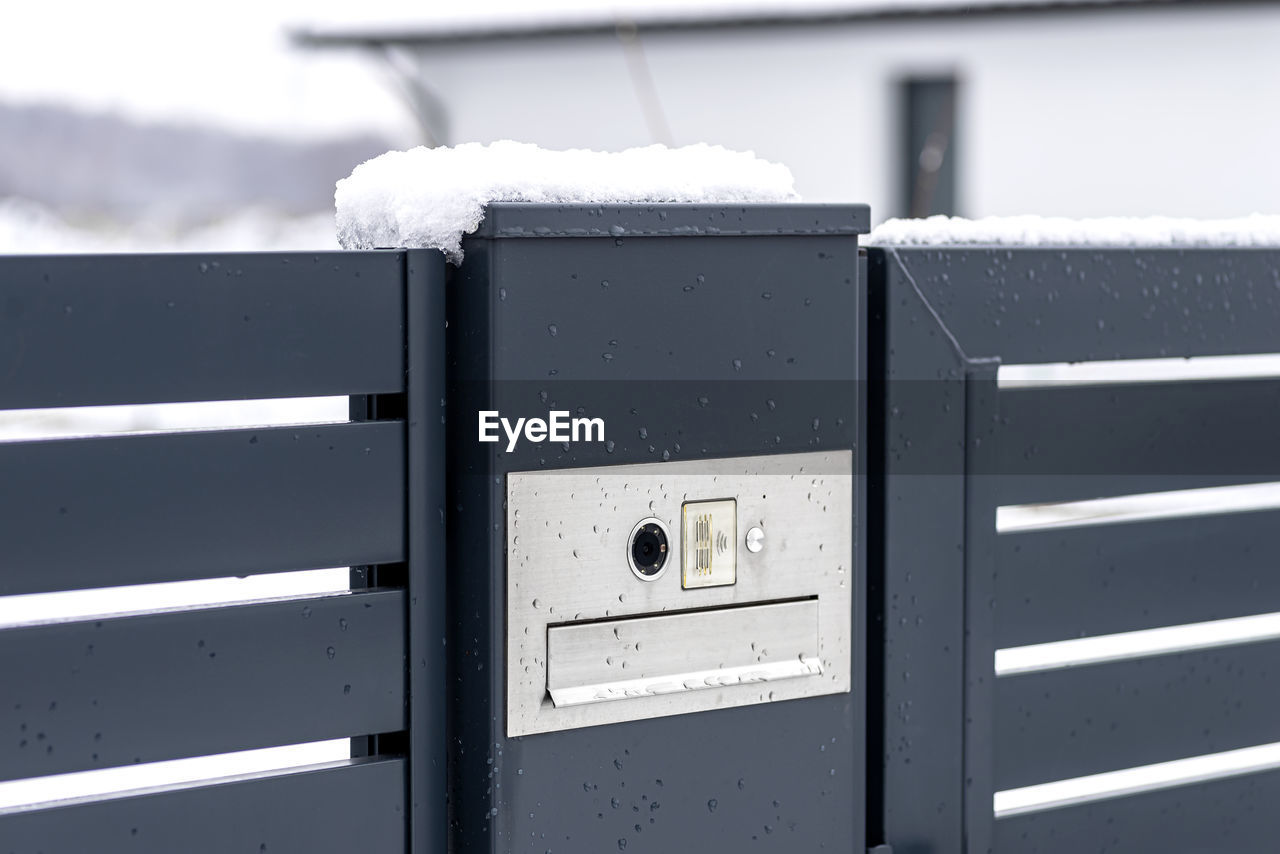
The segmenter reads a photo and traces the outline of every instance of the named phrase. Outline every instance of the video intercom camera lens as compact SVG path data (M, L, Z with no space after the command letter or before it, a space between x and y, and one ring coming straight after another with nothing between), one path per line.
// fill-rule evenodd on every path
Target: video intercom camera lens
M638 523L632 533L628 556L632 572L643 580L655 580L664 571L669 553L669 538L665 527L658 519L648 518Z

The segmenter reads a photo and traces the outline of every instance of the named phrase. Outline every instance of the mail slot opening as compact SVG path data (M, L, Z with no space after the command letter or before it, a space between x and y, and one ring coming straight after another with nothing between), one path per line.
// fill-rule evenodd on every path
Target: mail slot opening
M818 641L818 600L806 600L554 626L548 628L547 690L556 708L712 689L731 690L756 683L822 675Z

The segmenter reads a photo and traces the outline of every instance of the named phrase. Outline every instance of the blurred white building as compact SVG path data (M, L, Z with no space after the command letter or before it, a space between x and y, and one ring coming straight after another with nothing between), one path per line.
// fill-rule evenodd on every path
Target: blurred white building
M439 144L512 138L548 146L614 149L651 143L715 142L787 163L807 201L869 201L876 217L944 212L975 216L1033 213L1070 216L1161 214L1217 218L1280 208L1280 2L1219 0L811 0L689 0L685 4L639 5L627 12L528 3L517 16L431 18L383 25L328 25L295 34L299 42L316 47L362 49L391 62L428 138Z

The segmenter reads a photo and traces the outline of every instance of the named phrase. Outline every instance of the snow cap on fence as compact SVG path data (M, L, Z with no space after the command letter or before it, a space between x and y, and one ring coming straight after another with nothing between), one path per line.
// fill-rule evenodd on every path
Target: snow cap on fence
M335 196L338 240L342 248L421 247L441 249L454 264L462 261L461 237L480 226L485 205L491 202L523 202L556 204L679 203L769 203L798 201L793 177L788 167L758 158L751 152L737 152L703 143L674 149L659 144L612 153L584 150L550 151L531 144L503 141L490 144L463 144L452 147L389 152L357 166L350 176L337 182Z
M1204 220L1161 217L1134 218L1116 217L1085 219L1032 216L991 217L973 220L956 217L936 216L923 219L891 219L876 228L863 242L867 245L900 246L960 245L1130 247L1280 247L1280 216L1254 214L1236 219Z

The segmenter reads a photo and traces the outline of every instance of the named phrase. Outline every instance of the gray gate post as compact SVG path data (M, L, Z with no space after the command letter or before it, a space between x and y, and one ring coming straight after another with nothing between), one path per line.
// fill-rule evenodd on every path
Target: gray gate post
M449 282L449 534L451 825L455 850L485 852L719 851L750 845L761 851L861 850L865 843L863 514L864 294L856 236L869 228L865 206L626 207L490 206L480 232L464 241L465 260ZM670 696L629 696L628 677L652 677L656 652L628 647L634 670L606 657L609 643L635 629L661 646L672 634L643 621L665 611L681 612L690 635L677 654L690 660L720 643L737 656L734 632L719 637L710 627L760 619L761 631L785 633L806 620L848 617L819 655L824 675L692 690L689 679L653 688ZM707 554L737 550L737 586L690 590L680 522L683 501L734 498L743 509L734 536L719 537L725 505L701 508L713 531ZM597 440L479 442L479 412L544 419L553 410L603 420L605 436ZM652 585L627 565L631 506L646 506L665 526L670 564ZM621 681L592 689L598 702L568 708L569 688L553 700L543 683L609 669ZM748 495L744 483L773 464L796 501ZM745 550L749 506L763 506L764 560ZM582 608L546 613L558 602L574 601L574 586L609 591L609 604L578 596ZM531 498L543 489L562 497L555 513ZM569 638L588 639L568 677ZM716 661L708 678L733 681L731 662ZM650 504L634 504L640 484L655 474ZM780 603L751 591L795 590ZM761 668L790 668L760 649ZM821 519L827 495L837 517L827 529ZM835 532L830 553L821 553L821 531ZM799 623L770 623L778 613L803 616ZM837 461L851 461L852 476L841 481ZM847 642L843 658L834 652L837 635ZM651 464L619 473L613 466ZM751 610L772 601L780 610ZM524 705L529 684L538 696Z

